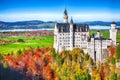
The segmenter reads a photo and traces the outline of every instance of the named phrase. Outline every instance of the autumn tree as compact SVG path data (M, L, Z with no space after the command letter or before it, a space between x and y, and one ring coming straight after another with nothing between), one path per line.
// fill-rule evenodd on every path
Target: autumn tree
M25 76L24 80L54 80L54 78L56 78L54 71L52 70L50 65L52 60L50 59L52 59L52 55L48 52L48 48L36 49L36 48L32 50L30 49L26 50L24 54L22 51L19 51L19 56L17 55L6 55L3 57L4 61L3 63L3 67L6 68L9 66L9 68L13 70L18 71ZM58 58L58 61L60 61L60 56L56 58ZM34 55L33 53L34 51Z
M62 60L60 55L58 53L56 56L56 59L59 65L62 65Z
M100 74L101 80L104 80L105 74L103 70L104 69L100 70Z
M89 57L88 52L85 56L85 60L88 61L89 59Z
M22 52L20 48L17 52L17 55L20 55Z
M0 53L0 60L4 59L3 58L3 55Z
M115 46L111 45L109 49L111 54L109 55L113 56L115 53Z
M117 74L114 72L112 72L110 76L110 80L117 80Z
M51 52L54 59L56 56L56 52L54 48L51 48Z
M26 49L24 47L22 51L25 53L26 53Z
M116 55L117 61L120 61L120 43L117 47L116 51Z
M114 57L111 58L111 62L114 66L116 62Z
M8 68L8 62L6 61L4 61L3 66L4 68Z
M91 77L89 73L87 72L82 72L76 76L76 80L91 80Z
M94 59L90 58L89 62L92 66L93 64L93 60Z

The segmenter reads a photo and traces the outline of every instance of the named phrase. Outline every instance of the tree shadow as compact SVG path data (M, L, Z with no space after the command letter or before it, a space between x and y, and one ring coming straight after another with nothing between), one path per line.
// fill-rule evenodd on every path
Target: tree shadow
M12 70L9 68L4 68L3 65L0 64L0 80L25 80L25 76L19 72L18 71Z

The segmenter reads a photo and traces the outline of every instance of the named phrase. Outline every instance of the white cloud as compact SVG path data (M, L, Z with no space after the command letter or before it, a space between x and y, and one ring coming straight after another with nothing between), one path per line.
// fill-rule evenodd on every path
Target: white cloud
M3 21L8 21L12 22L15 21L19 21L32 20L37 20L50 21L54 21L59 19L59 15L50 13L20 13L18 14L0 14L0 20Z
M37 13L14 13L8 14L10 13L4 14L0 14L0 21L11 21L9 22L18 21L33 20L38 20L49 21L53 21L57 20L58 21L63 19L63 14L59 13L46 13L48 12L44 13L39 13L41 12ZM75 22L91 21L93 21L97 20L98 22L98 20L103 21L119 21L120 19L120 14L115 13L117 14L107 13L101 13L97 12L99 13L95 12L97 13L73 13L69 14L69 20L71 16L72 16Z

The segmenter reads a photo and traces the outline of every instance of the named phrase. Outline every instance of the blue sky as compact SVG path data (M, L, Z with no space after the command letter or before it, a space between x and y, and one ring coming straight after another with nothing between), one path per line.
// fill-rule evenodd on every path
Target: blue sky
M63 12L66 6L68 12L69 20L71 16L72 16L75 22L92 21L119 21L120 19L120 0L0 0L0 21L11 21L9 22L17 21L34 20L52 21L62 21L63 16Z

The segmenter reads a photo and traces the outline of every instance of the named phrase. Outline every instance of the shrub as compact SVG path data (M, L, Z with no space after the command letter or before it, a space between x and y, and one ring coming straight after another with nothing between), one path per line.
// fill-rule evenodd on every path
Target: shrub
M17 42L26 42L22 39L18 39Z
M117 47L116 52L116 58L118 62L120 59L120 43Z

